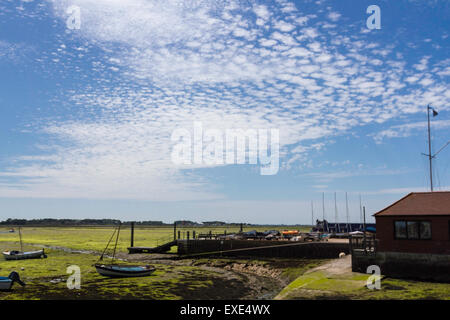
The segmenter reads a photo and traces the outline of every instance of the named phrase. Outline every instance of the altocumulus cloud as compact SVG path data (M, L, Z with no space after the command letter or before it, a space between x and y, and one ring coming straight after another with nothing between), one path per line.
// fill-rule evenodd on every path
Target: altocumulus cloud
M47 17L59 19L61 27L58 47L44 59L44 64L56 60L64 71L75 71L86 77L86 84L82 91L67 91L63 94L80 116L76 119L45 122L33 128L57 139L51 147L51 161L28 157L26 165L11 168L1 175L29 178L20 188L0 187L2 194L9 196L113 198L131 198L157 200L213 199L223 197L198 170L191 171L172 165L170 136L175 128L191 128L193 121L202 121L204 128L279 128L283 170L289 170L305 161L307 153L323 147L328 138L346 133L356 127L374 123L382 123L399 115L418 113L427 103L449 106L450 99L447 80L449 61L435 61L428 56L420 57L410 65L390 44L374 42L370 35L351 24L341 24L342 13L323 8L322 13L304 12L291 2L281 0L270 3L259 1L239 1L49 0ZM81 29L69 36L62 28L67 17L66 9L73 5L81 7ZM79 60L90 62L89 67L79 65ZM81 45L71 46L74 36ZM97 52L95 56L91 52L93 47Z

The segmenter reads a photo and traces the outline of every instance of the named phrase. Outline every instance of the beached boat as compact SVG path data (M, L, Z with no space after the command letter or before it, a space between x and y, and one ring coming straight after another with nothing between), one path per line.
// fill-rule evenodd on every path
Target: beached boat
M24 252L23 250L23 246L21 232L21 228L19 228L19 234L21 250L19 251L16 250L6 251L3 252L3 257L7 260L17 260L30 259L47 258L47 256L44 251L44 249L33 251Z
M153 267L148 265L144 266L128 265L124 265L102 264L96 264L95 267L98 273L101 275L109 277L142 277L151 275L156 269Z
M7 251L3 252L3 257L4 255L5 260L15 260L32 259L45 258L47 257L44 251L44 249L40 250L34 251L25 252L17 251Z
M11 272L9 276L7 277L0 277L0 291L4 291L11 290L12 287L15 282L16 282L22 286L25 286L25 283L21 281L19 274L16 272Z
M13 284L13 282L10 278L6 277L0 277L0 290L10 290Z
M103 252L99 259L99 262L94 265L98 273L103 276L110 277L141 277L150 276L156 269L152 266L148 265L144 265L140 266L138 265L114 264L116 250L120 231L121 226L120 224L114 231ZM108 247L114 237L117 231L114 249L112 257L112 260L110 264L101 263Z

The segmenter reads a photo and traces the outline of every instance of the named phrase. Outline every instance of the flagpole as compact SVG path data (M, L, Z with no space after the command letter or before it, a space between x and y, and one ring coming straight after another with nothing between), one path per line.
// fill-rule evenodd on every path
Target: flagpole
M428 137L429 151L428 158L429 156L429 161L430 179L430 184L431 192L433 192L433 184L432 165L432 160L431 147L431 143L430 124L430 116L429 114L430 108L429 104L427 107L428 131Z

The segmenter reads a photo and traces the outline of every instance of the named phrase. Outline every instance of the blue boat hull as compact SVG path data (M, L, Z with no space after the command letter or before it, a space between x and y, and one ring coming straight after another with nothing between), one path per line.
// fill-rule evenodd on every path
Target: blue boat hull
M156 269L151 266L134 266L118 265L114 265L96 264L95 267L98 273L103 276L112 277L143 277L151 275Z

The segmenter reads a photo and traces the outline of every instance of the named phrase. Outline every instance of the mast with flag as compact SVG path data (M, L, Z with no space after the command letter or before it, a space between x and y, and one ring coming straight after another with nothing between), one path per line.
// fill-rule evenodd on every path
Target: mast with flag
M436 115L437 117L438 113L432 106L431 108L429 104L427 107L428 131L428 140L429 154L427 155L429 159L430 182L431 193L432 191L433 193L433 181L432 164L432 160L434 156L432 155L431 148L431 139L430 120L430 110L432 110L432 114L434 118Z

